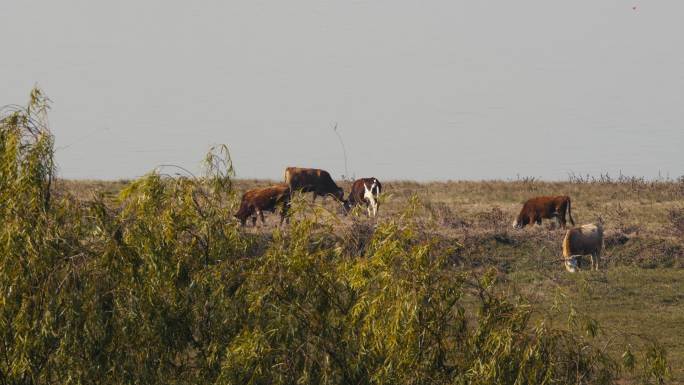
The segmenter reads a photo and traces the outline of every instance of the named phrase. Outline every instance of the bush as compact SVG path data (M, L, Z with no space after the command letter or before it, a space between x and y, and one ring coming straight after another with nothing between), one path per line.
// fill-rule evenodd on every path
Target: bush
M435 383L464 384L611 383L620 373L621 365L593 343L598 329L593 321L572 316L566 325L557 326L547 312L541 313L521 298L513 298L497 290L494 270L480 276L455 268L412 219L417 203L414 199L403 215L379 223L373 231L365 224L360 243L349 244L328 223L335 215L306 217L268 238L252 237L228 220L237 201L231 185L232 167L225 147L209 153L206 176L167 178L156 172L131 183L112 204L101 197L88 202L68 196L51 197L52 165L52 137L39 116L47 110L47 100L36 90L28 109L15 109L0 121L0 221L0 384L97 383L193 384L198 383L252 384L273 383ZM646 358L645 379L662 378L667 368L663 352L654 348Z

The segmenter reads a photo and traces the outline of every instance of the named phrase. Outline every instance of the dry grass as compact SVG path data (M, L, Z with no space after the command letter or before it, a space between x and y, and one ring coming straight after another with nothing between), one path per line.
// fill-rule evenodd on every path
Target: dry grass
M502 288L513 293L521 293L545 306L551 306L558 288L563 289L575 300L579 309L597 320L607 332L606 341L618 334L627 339L632 335L659 339L669 351L673 373L673 383L684 383L684 243L684 181L648 182L639 179L594 181L576 180L571 182L505 181L470 182L466 181L419 183L408 181L390 181L383 183L384 190L378 219L366 219L364 209L340 219L335 225L347 240L347 253L362 255L366 241L373 232L375 220L381 221L403 214L411 197L418 196L418 202L412 217L440 242L440 246L456 265L478 270L496 267L502 276ZM605 221L606 237L602 271L597 273L583 272L573 275L564 272L560 262L561 242L564 232L548 223L523 230L512 230L511 224L523 201L535 195L571 195L573 216L577 225L592 222L601 217ZM100 192L111 198L125 185L126 181L109 182L95 181L59 181L58 187L86 199ZM322 206L334 213L341 213L339 205L330 198L311 206L308 194L300 200L309 206L297 215L307 215ZM266 236L277 226L278 216L270 215L264 228L246 227L245 231ZM236 187L239 192L259 186L265 186L276 182L260 180L237 180ZM344 182L342 186L349 192L350 184Z

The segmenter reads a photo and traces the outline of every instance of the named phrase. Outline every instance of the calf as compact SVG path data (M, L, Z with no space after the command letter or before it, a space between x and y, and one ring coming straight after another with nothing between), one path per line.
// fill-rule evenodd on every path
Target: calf
M600 222L597 224L587 224L574 228L568 230L563 241L563 251L564 263L567 270L572 273L576 272L578 268L580 258L585 255L591 255L591 268L598 271L603 242L603 228Z
M574 221L571 214L571 199L567 196L542 196L533 198L525 202L517 218L513 223L513 228L522 228L529 224L541 224L543 219L550 219L555 218L559 223L562 228L566 228L566 211L572 226L574 226Z
M285 182L289 187L291 191L300 191L306 193L313 192L313 201L315 201L317 196L324 196L331 195L340 202L343 202L344 194L343 189L336 185L329 173L324 170L309 168L287 167L285 171Z
M372 177L370 178L364 178L356 180L352 185L350 194L344 204L345 213L349 212L353 206L364 204L367 208L368 216L376 217L379 205L378 198L382 190L382 185L376 178Z
M244 226L248 218L252 217L253 226L256 226L257 216L261 218L262 224L265 224L263 211L275 212L278 205L282 205L281 212L281 218L280 225L287 216L290 202L290 190L288 186L283 184L279 184L270 187L254 189L248 191L243 194L240 207L238 211L234 216L240 220L242 226Z

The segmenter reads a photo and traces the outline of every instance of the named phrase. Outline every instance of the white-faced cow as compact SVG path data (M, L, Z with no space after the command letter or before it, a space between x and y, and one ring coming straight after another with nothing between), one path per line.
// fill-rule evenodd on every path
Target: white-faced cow
M281 217L280 224L287 218L290 201L290 190L288 186L283 184L279 184L270 187L253 189L248 191L243 194L240 207L238 211L235 215L244 227L247 218L252 217L252 222L255 227L258 215L261 219L262 224L265 224L263 211L267 211L274 212L278 206L282 206L281 211Z
M563 241L563 253L564 263L567 270L572 273L576 272L578 268L580 260L584 255L591 255L591 268L595 270L599 269L600 260L603 243L603 228L600 222L596 224L587 224L577 227L568 230Z
M350 194L344 204L345 213L349 212L351 208L357 205L363 205L367 206L368 216L376 217L379 205L378 198L382 190L382 186L378 179L372 177L370 178L364 178L356 180L352 185Z
M566 210L571 224L574 227L574 221L571 214L571 202L569 196L542 196L533 198L525 202L517 218L513 223L513 228L522 228L529 224L541 224L543 219L550 219L555 218L559 223L562 228L566 228Z
M287 167L285 171L285 183L289 186L291 191L300 191L304 193L313 192L313 201L315 201L317 196L326 196L330 195L340 202L343 202L344 192L333 180L329 173L325 170L309 168Z

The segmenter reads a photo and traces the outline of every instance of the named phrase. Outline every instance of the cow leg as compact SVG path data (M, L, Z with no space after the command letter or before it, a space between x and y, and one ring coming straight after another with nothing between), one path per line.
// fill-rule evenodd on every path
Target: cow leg
M541 226L542 224L542 220L541 216L536 216L533 221L530 222L533 224L535 224Z
M287 218L287 222L289 225L289 221L288 208L289 203L285 202L287 203L284 203L281 210L281 216L280 223L281 227L283 223Z
M599 269L600 256L600 252L597 252L592 254L592 258L595 259L595 270L598 271Z
M256 223L257 219L256 215L254 215L250 218L252 219L252 223L253 227L256 227Z
M376 198L373 192L375 185L372 185L370 189L364 184L364 200L366 201L368 208L368 215L374 217L376 217L375 216L377 212L377 203Z
M262 210L259 210L257 211L259 216L261 220L262 226L265 226L265 222L264 215Z
M317 192L314 191L313 194L313 198L312 202L315 202L318 195Z
M372 217L376 217L377 213L377 202L373 201L372 200L370 207L372 210Z

